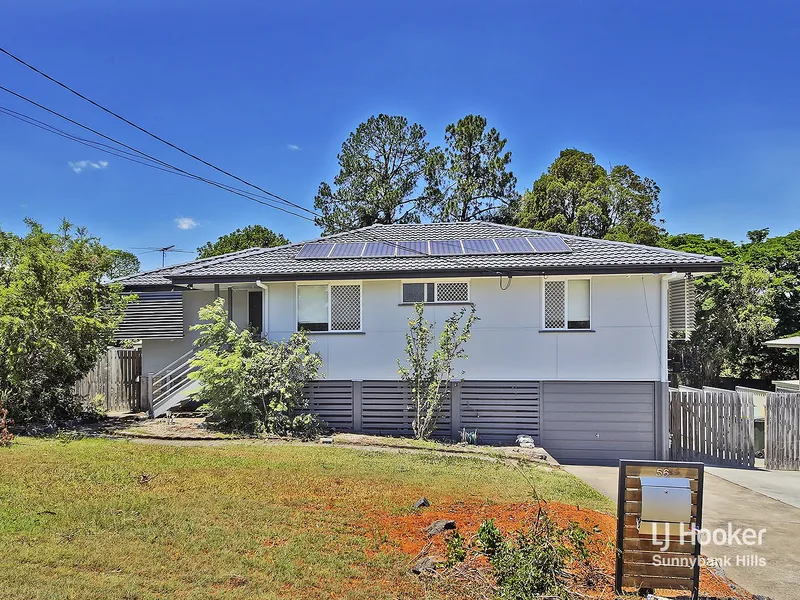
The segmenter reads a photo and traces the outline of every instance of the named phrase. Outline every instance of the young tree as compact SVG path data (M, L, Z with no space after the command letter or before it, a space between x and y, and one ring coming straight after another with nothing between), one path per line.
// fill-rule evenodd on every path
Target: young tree
M10 415L17 423L37 419L49 420L70 417L85 409L73 396L70 389L94 364L112 341L114 331L122 317L128 298L122 296L120 285L103 283L112 275L115 263L115 253L81 228L75 228L65 220L57 233L47 233L41 225L31 220L26 220L29 232L21 237L9 232L0 231L0 394L4 394Z
M415 437L419 439L427 439L434 431L444 403L449 397L449 382L453 377L453 361L457 359L468 359L463 347L471 336L471 327L476 319L474 306L470 308L468 315L466 306L448 318L439 337L438 346L431 352L434 341L433 326L424 316L424 303L416 303L415 308L415 317L409 320L409 330L406 334L406 366L398 359L398 372L403 380L409 384L415 413L412 425ZM461 323L466 314L466 320Z
M257 224L247 226L241 229L237 229L233 232L219 237L214 243L208 242L197 249L198 258L202 259L256 247L272 247L285 245L290 243L288 239L281 234L274 232L266 227Z
M445 132L445 150L437 148L432 151L428 169L428 176L431 181L428 213L437 221L463 221L492 218L502 207L507 207L517 199L516 178L508 168L511 161L511 152L504 151L507 142L495 128L486 129L487 122L484 117L477 115L468 115L456 122L447 126Z
M311 342L303 332L295 333L287 340L275 342L258 337L248 330L240 330L229 318L222 298L201 309L198 314L203 322L191 328L201 333L195 343L198 350L192 363L197 370L189 375L203 383L197 396L222 423L234 429L252 432L282 435L293 434L307 435L320 424L308 414L297 414L308 409L307 401L303 395L303 387L311 380L316 378L322 363L319 355L310 351Z
M597 163L593 155L574 149L564 149L543 175L533 183L533 189L524 191L515 221L521 226L548 231L645 244L656 244L662 232L657 216L660 211L659 188L652 179L639 177L628 165L619 165L612 168L610 173Z
M332 234L378 223L382 224L419 222L421 209L424 204L422 189L430 154L424 128L418 124L409 124L405 117L379 114L360 124L344 143L338 157L340 171L333 181L334 187L325 182L321 183L315 199L315 208L323 215L315 220L325 234Z

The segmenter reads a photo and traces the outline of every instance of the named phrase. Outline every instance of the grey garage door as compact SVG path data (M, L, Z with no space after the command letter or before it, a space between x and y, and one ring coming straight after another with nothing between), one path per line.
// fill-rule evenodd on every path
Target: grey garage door
M613 464L620 459L653 459L655 455L655 435L654 418L655 384L646 382L543 382L541 396L542 405L541 444L558 461L565 464Z

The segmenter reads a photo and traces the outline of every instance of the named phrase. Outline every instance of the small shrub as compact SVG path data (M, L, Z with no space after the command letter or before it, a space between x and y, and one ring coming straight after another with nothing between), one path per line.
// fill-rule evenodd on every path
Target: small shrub
M464 538L456 530L449 538L447 541L447 565L452 566L465 560L467 556L467 550Z
M492 519L482 521L477 533L477 539L483 553L490 558L494 557L501 549L505 543L501 532Z
M8 426L13 425L13 420L8 418L8 411L5 407L5 402L9 395L8 391L2 391L0 394L0 447L9 447L13 443L14 435L8 430Z
M571 579L570 569L576 560L588 564L590 556L589 545L592 535L600 532L596 526L590 531L585 530L573 521L565 528L559 527L548 515L543 506L538 513L536 522L529 528L506 538L492 520L485 520L477 530L475 547L465 549L464 560L469 552L487 557L492 568L492 572L496 585L496 596L504 600L533 600L545 597L562 598L571 597L568 590ZM453 559L460 556L458 543L453 539L448 544L448 565L454 565Z
M587 542L589 538L588 532L581 528L577 523L573 521L569 525L565 530L565 537L570 543L575 551L583 560L587 559L589 554L587 546Z
M227 428L262 435L298 435L302 437L311 437L323 428L323 422L308 414L298 414L308 409L307 401L303 394L303 389L307 382L316 378L322 363L319 355L310 351L311 342L304 333L295 333L288 340L276 341L261 339L248 330L241 330L229 320L222 298L203 308L198 312L203 323L193 326L201 334L195 343L199 349L193 361L196 371L189 375L203 383L197 395L198 400L207 403L206 409L218 423Z

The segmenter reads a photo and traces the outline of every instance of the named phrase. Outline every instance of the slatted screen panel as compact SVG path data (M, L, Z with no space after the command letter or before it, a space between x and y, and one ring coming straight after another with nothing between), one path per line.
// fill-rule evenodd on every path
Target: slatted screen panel
M540 426L540 383L535 381L464 381L461 388L461 428L477 429L480 443L489 444L513 444L518 434L529 434L539 444Z
M305 387L304 392L309 404L309 410L323 420L335 431L351 431L353 427L353 383L348 380L322 380L312 382Z
M696 322L696 292L694 282L691 278L681 278L683 279L672 280L668 282L668 307L670 335L674 337L674 334L681 333L685 334L694 330Z
M123 320L115 332L115 339L170 339L183 338L184 332L183 297L182 292L149 292L137 294L138 299L128 304Z
M412 423L414 418L414 412L412 404L410 391L407 385L401 381L364 381L362 391L362 432L371 434L399 436L409 436L413 435ZM448 401L443 407L434 435L438 438L450 438L450 409Z

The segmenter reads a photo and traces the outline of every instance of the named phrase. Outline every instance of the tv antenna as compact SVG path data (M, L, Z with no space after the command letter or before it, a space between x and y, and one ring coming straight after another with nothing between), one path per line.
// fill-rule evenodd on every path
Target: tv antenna
M185 253L194 254L194 252L175 248L175 244L163 247L135 247L131 249L138 250L144 250L139 254L144 254L154 252L161 252L162 256L162 268L165 267L167 253Z

